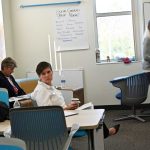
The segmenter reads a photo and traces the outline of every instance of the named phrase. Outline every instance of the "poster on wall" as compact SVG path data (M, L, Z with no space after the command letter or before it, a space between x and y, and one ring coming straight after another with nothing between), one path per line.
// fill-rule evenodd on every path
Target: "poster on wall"
M62 51L75 50L88 49L89 47L88 39L87 26L85 14L84 9L80 7L76 7L62 8L62 7L55 10L54 25L54 40L56 51Z

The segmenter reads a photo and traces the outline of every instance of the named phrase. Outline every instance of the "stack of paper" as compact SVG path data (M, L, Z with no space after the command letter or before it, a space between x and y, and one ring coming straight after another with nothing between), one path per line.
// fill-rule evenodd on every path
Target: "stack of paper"
M88 102L90 103L87 103L77 108L76 110L80 110L89 109L94 109L94 107L92 103L93 102Z

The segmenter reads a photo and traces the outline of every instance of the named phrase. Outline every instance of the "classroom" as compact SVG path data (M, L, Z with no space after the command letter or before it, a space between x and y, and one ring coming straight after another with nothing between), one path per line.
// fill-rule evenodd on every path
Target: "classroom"
M137 105L138 113L146 114L147 116L143 117L144 121L133 117L129 120L113 121L125 114L131 114L131 104L123 104L120 100L116 99L116 95L124 90L117 87L115 80L121 77L121 82L133 75L138 75L138 83L149 81L145 79L140 81L139 77L142 73L147 79L148 69L143 69L143 63L144 59L143 52L143 43L148 22L150 19L150 0L63 0L0 0L0 23L1 27L0 40L0 64L4 58L9 57L13 58L16 62L17 66L14 71L13 76L18 83L29 78L37 79L36 68L38 63L43 61L51 63L53 74L53 84L58 87L62 85L61 81L65 81L65 87L70 89L67 91L62 91L65 99L73 98L72 91L82 88L82 99L84 97L84 102L79 98L82 104L88 103L93 104L95 109L104 110L105 116L104 120L108 127L119 124L120 128L117 134L106 139L101 136L100 143L96 142L91 146L87 146L87 137L80 140L76 138L73 142L72 149L75 150L93 149L118 150L140 150L143 148L146 150L150 150L149 135L150 113L150 92L148 84L147 89L146 98ZM101 142L102 146L98 147ZM66 103L71 102L66 100ZM97 137L96 141L100 140ZM140 92L144 89L140 89Z

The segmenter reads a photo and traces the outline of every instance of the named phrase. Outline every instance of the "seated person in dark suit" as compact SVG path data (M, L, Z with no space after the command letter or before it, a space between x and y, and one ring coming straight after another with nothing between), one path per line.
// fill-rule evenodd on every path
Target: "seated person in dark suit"
M17 83L14 78L11 74L14 72L14 68L18 66L17 65L15 61L16 60L11 59L13 58L8 57L4 59L1 64L0 79L0 88L6 88L8 91L9 97L14 97L26 94L20 87Z

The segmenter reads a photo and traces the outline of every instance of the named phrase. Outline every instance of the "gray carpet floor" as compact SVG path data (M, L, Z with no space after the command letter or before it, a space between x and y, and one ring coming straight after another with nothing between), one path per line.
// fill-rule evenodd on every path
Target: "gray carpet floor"
M107 139L104 140L105 148L105 150L150 150L150 117L146 117L145 119L146 121L147 122L143 123L137 120L133 120L115 121L114 123L113 119L115 118L119 118L121 115L128 114L131 112L128 110L112 110L110 111L106 111L105 116L105 122L108 127L110 127L114 125L119 123L120 124L120 128L119 132L115 135L107 138ZM87 150L87 137L83 137L85 138L77 138L72 141L72 144L73 150Z
M113 122L113 118L119 118L121 115L128 114L131 112L128 110L113 110L111 111L107 111L106 114L105 121L106 123L109 127L113 125L114 124L120 123L120 128L119 133L106 139L105 140L105 150L150 150L150 117L145 117L146 122L144 122L144 123L134 119L130 120L119 121Z

